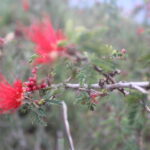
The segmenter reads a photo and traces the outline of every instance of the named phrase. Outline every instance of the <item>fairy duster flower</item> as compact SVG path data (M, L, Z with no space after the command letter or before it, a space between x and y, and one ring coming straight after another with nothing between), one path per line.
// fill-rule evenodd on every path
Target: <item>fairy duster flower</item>
M0 75L0 114L9 113L13 112L22 105L23 101L24 90L23 89L22 82L20 80L16 80L12 85L7 82L4 76Z
M61 30L55 30L52 25L50 20L47 16L47 18L44 18L44 20L40 22L38 21L32 24L27 30L27 35L31 41L35 44L35 51L37 55L37 57L35 60L35 64L45 64L50 63L57 59L58 56L62 55L66 48L65 47L62 43L65 41L66 41L66 37L64 35Z

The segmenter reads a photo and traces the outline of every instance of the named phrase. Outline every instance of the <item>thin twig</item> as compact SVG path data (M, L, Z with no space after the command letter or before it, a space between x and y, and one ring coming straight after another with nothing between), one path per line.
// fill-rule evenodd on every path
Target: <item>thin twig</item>
M144 99L142 99L141 102L144 106L145 110L150 113L150 109L148 105L146 104Z
M63 119L66 132L70 146L71 150L75 150L73 140L71 135L69 123L68 118L68 111L67 113L68 109L67 111L67 106L65 102L63 101L62 100L62 105L63 115Z
M147 104L146 106L145 104L145 107L146 111L150 113L150 109Z
M132 85L133 87L134 88L138 90L139 91L144 94L148 94L148 93L145 89L141 87L136 85Z

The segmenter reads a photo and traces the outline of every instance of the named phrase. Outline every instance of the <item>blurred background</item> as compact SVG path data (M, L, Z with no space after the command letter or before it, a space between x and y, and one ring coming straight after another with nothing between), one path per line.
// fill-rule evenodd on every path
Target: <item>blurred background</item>
M61 28L68 38L71 44L77 45L78 50L87 55L95 55L100 57L109 55L112 48L119 50L123 48L127 49L128 56L127 60L118 62L118 68L123 71L117 78L118 81L143 81L150 80L150 69L149 65L150 51L150 0L128 0L124 1L118 0L33 0L2 0L0 4L0 37L10 36L12 32L15 33L15 38L0 49L0 70L7 78L11 82L16 78L22 78L25 82L31 74L32 65L27 62L34 53L34 45L24 37L21 31L22 26L27 26L31 24L34 19L42 19L45 14L49 15L53 24L56 29ZM74 91L66 91L64 88L59 91L64 91L59 98L66 101L68 108L68 112L71 131L76 150L148 150L150 146L150 117L148 113L136 105L126 102L124 96L116 92L112 93L106 97L100 99L94 111L90 111L87 106L81 104L80 99ZM40 114L42 120L31 111L22 111L26 108L21 108L17 113L10 115L0 115L0 150L69 150L69 144L63 126L60 106L51 105L44 108L45 112ZM69 75L79 71L79 75L88 83L93 83L98 82L99 76L89 65L74 64L64 59L60 59L46 68L43 67L39 73L39 80L46 76L53 70L55 74L54 78L56 83L62 82L69 77ZM79 76L76 74L73 83L79 83ZM81 96L84 97L84 92ZM85 78L84 73L87 75Z

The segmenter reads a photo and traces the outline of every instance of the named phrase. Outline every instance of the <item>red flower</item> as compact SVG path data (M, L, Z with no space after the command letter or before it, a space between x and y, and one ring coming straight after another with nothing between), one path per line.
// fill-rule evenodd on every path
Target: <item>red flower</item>
M122 50L121 48L121 53L124 54L128 53L127 52L127 50L123 48Z
M35 64L40 64L52 62L60 55L61 55L63 51L64 53L65 47L61 45L61 41L62 42L66 40L66 38L60 30L56 30L52 27L51 22L48 18L46 18L41 22L37 22L33 24L28 28L28 32L27 36L32 40L32 42L36 44L36 48L35 50L38 56L35 61Z
M29 11L30 7L30 5L29 0L22 0L22 6L24 10L25 11Z
M92 99L89 101L93 104L98 104L99 102L99 101L93 98L94 99Z
M22 82L20 80L16 80L13 85L10 85L2 75L0 75L0 114L13 112L15 110L21 106L23 98L23 92L24 94L23 89Z
M140 28L137 28L137 34L140 35L146 30L142 27L138 27Z
M5 40L4 39L0 37L0 46L3 46L5 42Z
M90 93L90 98L91 98L90 102L93 104L98 104L99 103L98 100L95 99L99 96L100 96L100 94L95 92L91 92L93 93Z

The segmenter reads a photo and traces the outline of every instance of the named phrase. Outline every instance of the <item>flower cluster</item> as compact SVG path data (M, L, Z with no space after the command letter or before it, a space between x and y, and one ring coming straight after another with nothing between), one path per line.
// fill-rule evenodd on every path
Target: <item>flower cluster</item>
M9 84L4 77L5 76L0 75L0 114L13 112L14 111L22 105L24 96L24 92L21 80L17 80L12 84L14 85Z
M25 87L25 91L27 92L31 92L42 89L42 88L46 88L47 86L46 82L43 81L42 83L38 84L37 81L37 67L34 67L32 70L33 77L29 77L28 81L24 83Z
M42 64L49 63L53 61L66 50L62 43L66 38L60 30L55 31L51 24L50 20L47 18L41 22L36 22L38 23L33 24L26 30L27 31L27 36L34 42L36 46L35 51L38 56L35 60L35 64ZM29 77L27 82L24 82L24 83L20 80L16 80L12 85L8 83L4 76L0 74L0 114L13 112L23 104L23 100L24 98L25 92L33 92L33 91L42 89L48 87L44 79L41 83L37 83L37 72L38 68L34 67L32 70L32 77ZM27 0L22 0L24 9L27 11L29 8L29 1ZM4 42L5 42L3 38L0 38L0 46L3 46Z

